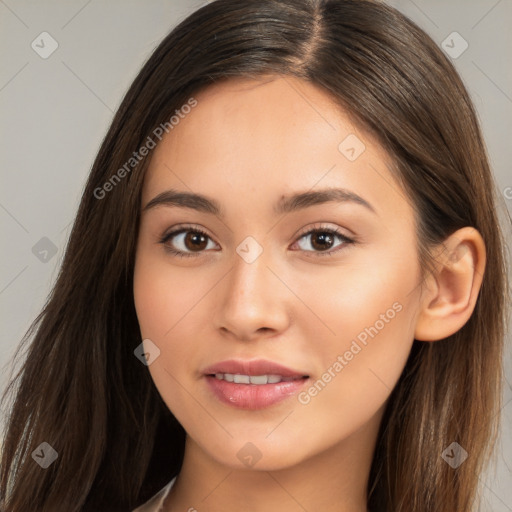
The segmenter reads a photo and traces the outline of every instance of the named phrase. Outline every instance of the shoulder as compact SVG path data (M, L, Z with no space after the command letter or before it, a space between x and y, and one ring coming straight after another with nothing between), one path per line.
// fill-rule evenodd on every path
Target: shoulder
M133 512L160 512L164 501L175 482L176 478L175 476L171 481L149 500L132 511Z

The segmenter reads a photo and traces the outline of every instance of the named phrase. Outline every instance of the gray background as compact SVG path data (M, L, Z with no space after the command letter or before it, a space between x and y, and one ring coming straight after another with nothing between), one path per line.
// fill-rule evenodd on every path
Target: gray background
M4 245L0 275L0 310L2 319L0 392L6 387L10 370L10 360L23 334L42 307L56 276L84 183L102 139L123 95L143 63L173 26L206 2L199 0L112 0L54 1L0 0L0 37L2 65L0 69L0 109L2 117L0 136L2 167L0 195L0 228ZM444 1L428 0L394 0L388 2L413 19L443 48L443 40L459 52L463 41L449 36L456 30L469 45L466 51L453 60L471 94L479 115L500 195L500 213L503 219L512 207L511 140L512 128L512 0ZM481 477L486 483L483 511L512 512L512 361L509 336L506 356L507 380L505 386L501 445L498 449L496 471ZM45 30L58 42L58 49L45 60L30 46ZM33 246L48 253L33 254Z

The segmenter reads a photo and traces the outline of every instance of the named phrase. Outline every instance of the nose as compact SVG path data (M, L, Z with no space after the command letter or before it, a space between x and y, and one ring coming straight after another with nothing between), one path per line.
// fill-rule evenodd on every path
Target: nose
M214 319L215 327L224 334L241 341L250 341L266 337L274 336L286 330L289 323L291 301L293 294L287 287L283 278L275 269L264 251L255 261L248 263L235 252L233 267L218 286L220 287L216 294L219 298Z

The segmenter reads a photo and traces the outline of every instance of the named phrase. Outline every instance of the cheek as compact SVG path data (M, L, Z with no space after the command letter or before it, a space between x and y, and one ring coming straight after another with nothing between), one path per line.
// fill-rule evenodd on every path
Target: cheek
M414 320L408 317L414 313L415 290L419 281L419 268L413 246L408 252L389 251L384 247L382 251L376 250L371 253L362 255L348 264L330 268L318 273L313 280L310 275L300 275L289 278L301 292L301 298L308 310L303 312L308 321L299 320L301 327L308 331L308 335L301 339L321 339L322 343L308 347L318 353L327 353L332 360L332 353L342 353L349 348L352 341L357 338L363 343L374 337L388 344L408 336L403 330L403 324L409 325ZM324 365L333 361L323 360ZM390 334L396 331L396 336Z
M336 337L324 337L322 341L328 342L321 349L319 364L320 371L312 378L309 386L297 396L293 414L294 422L287 425L288 431L279 432L293 444L304 445L304 449L313 452L326 449L343 439L347 439L366 425L373 424L373 420L383 411L387 401L401 374L409 354L413 339L413 332L409 326L411 310L403 303L403 308L383 327L379 322L375 328L375 319L369 324L353 318L344 321L351 326L345 332L340 330ZM314 440L306 442L312 431L319 433ZM385 314L387 308L375 310Z
M347 435L364 425L384 406L402 373L411 349L414 334L413 323L415 312L414 305L404 296L392 303L385 301L366 305L372 314L360 314L355 318L345 319L347 329L336 337L322 353L323 370L299 398L307 416L314 416L324 424L326 438L332 439ZM384 314L384 321L379 317ZM392 294L391 299L398 297Z
M348 337L340 341L338 350L333 349L328 356L329 363L325 366L325 370L298 398L304 411L303 415L297 414L294 419L315 417L317 423L322 425L326 447L333 440L346 438L369 422L384 407L402 372L410 351L414 336L409 327L408 313L405 307L386 326L376 333L368 328L369 333L365 344L356 338Z
M134 272L134 299L137 317L140 328L142 339L150 339L160 349L160 354L148 368L156 387L164 401L172 412L183 410L182 402L186 402L186 396L181 396L179 383L183 381L183 371L190 356L190 351L195 349L189 344L191 324L190 318L194 305L198 303L200 297L196 288L185 282L178 272L173 272L165 262L142 250L137 256Z
M189 367L191 359L198 351L198 346L190 341L206 338L202 333L210 316L204 310L206 303L205 296L211 286L198 272L192 269L174 268L160 255L142 250L137 256L134 272L134 299L137 316L142 338L148 338L160 348L160 357L148 367L159 390L163 382L168 389L170 375L182 381L185 370Z
M318 372L312 384L299 399L300 403L310 409L329 416L329 424L334 428L345 423L348 417L361 424L378 410L388 397L399 378L406 362L414 339L414 325L417 312L417 296L414 292L419 276L415 257L412 249L409 258L404 255L383 257L371 265L367 261L341 269L312 286L312 281L304 280L300 288L309 299L308 306L320 317L301 324L308 333L303 339L318 340L315 344L303 345L302 350L308 353L310 360L317 361Z
M177 271L173 272L170 266L166 264L164 260L141 251L137 256L134 273L134 300L138 319L142 335L149 338L155 338L165 343L165 339L172 335L173 331L183 328L187 323L187 314L200 299L200 290L190 282L186 275Z

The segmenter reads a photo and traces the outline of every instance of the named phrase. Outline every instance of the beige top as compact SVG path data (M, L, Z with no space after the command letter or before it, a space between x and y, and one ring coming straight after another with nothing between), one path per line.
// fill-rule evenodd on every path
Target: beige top
M175 477L163 488L149 500L140 506L133 510L133 512L162 512L162 508L164 501L169 493L170 490L175 483L176 477Z

